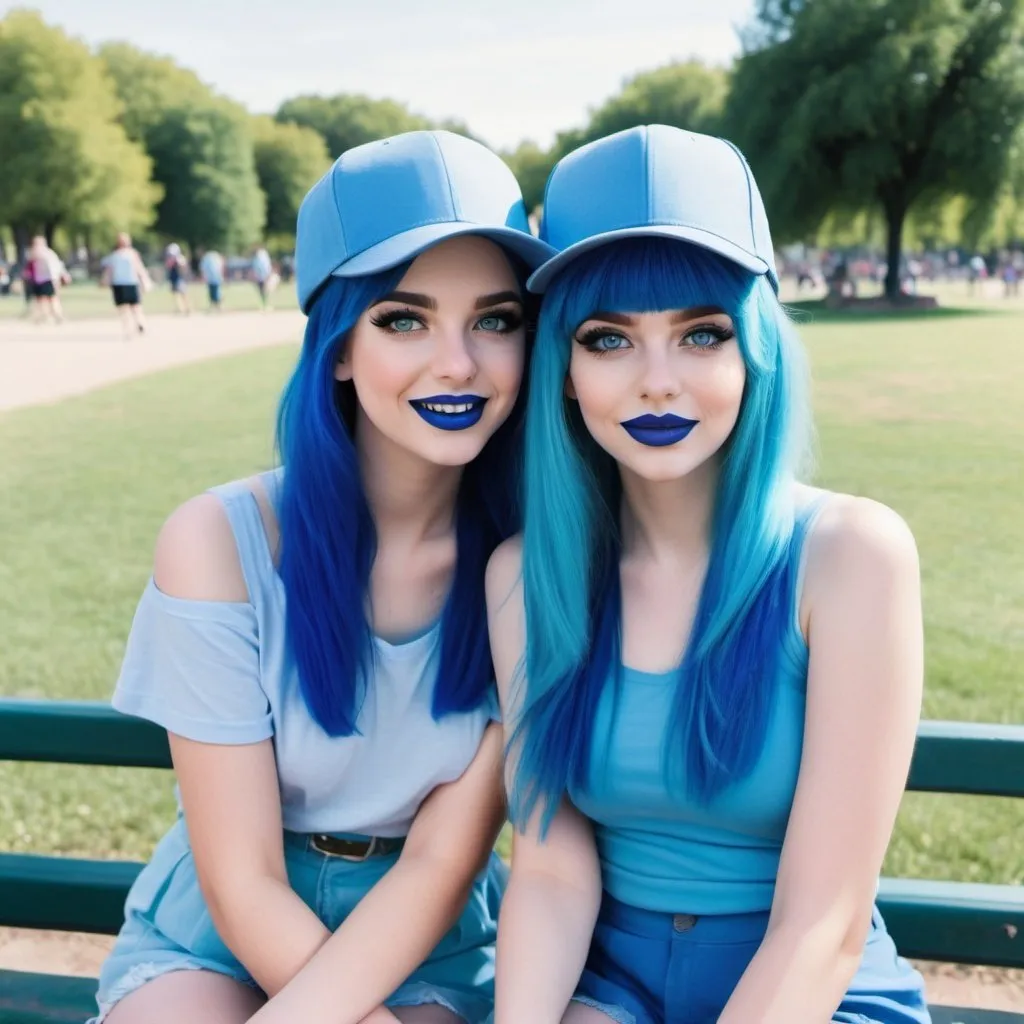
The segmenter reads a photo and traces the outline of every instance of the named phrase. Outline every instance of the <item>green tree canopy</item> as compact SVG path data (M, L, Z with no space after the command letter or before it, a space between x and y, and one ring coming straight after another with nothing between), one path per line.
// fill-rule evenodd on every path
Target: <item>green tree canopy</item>
M141 147L129 140L118 120L121 110L113 85L104 66L82 43L47 25L37 13L17 9L0 20L0 198L0 220L10 225L20 246L28 233L43 230L50 236L58 224L71 229L134 230L150 224L161 190L150 181L151 162Z
M641 73L626 81L620 91L591 112L586 126L560 132L550 150L545 151L528 140L503 157L519 178L528 210L541 205L546 178L558 160L583 144L622 130L645 124L667 124L698 132L718 133L729 85L728 73L722 69L708 67L698 61L674 62L651 71Z
M147 145L155 165L156 175L167 191L158 209L157 228L166 236L183 240L192 248L203 246L243 247L259 240L265 221L265 201L258 181L248 113L228 100L213 100L201 105L184 104L168 108L146 133Z
M205 246L242 247L260 238L265 218L265 201L259 186L249 114L239 105L217 95L194 74L166 58L120 43L103 46L99 52L116 83L123 110L123 125L128 134L142 142L154 161L153 175L165 191L158 209L157 230L169 237L184 240L190 247Z
M330 97L307 95L296 97L283 103L276 114L276 119L281 122L298 124L315 130L325 139L332 158L336 158L347 149L371 141L408 131L428 129L435 126L427 119L412 113L402 104L391 100L377 100L361 95L340 94Z
M576 143L586 142L639 125L664 124L702 133L714 134L718 132L729 88L728 74L724 69L709 67L696 60L676 62L639 74L625 82L621 92L609 99L592 113L589 122Z
M252 118L251 126L255 147L256 169L261 187L266 197L266 229L268 233L294 235L298 208L307 191L326 170L331 161L323 137L312 129L293 123L280 123L266 116Z
M127 134L134 140L145 141L148 133L160 120L169 107L190 103L204 104L216 99L212 89L200 80L193 72L178 65L171 59L146 52L126 43L109 43L101 46L98 52L114 80L123 109L121 120Z
M553 155L529 140L521 143L514 151L502 154L503 158L515 175L523 193L525 205L528 211L533 211L542 204L547 177L554 163Z
M764 195L777 240L806 237L832 212L880 208L886 224L888 264L886 295L899 295L899 267L905 218L914 205L958 194L983 205L1000 193L1018 124L1024 119L1024 0L813 0L762 0L760 28L747 34L747 49L735 69L726 114L726 132L749 156Z

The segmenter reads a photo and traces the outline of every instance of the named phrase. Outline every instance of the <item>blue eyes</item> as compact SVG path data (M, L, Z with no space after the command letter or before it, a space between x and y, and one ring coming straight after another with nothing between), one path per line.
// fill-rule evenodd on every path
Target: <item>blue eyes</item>
M605 327L595 326L579 333L575 340L586 349L597 354L604 354L633 348L632 342L624 335L615 332ZM680 347L698 351L711 351L717 349L725 342L735 337L734 330L716 325L696 326L680 338Z
M477 324L480 329L485 331L502 332L510 329L507 319L501 316L491 315L480 319Z
M374 326L393 334L408 334L428 329L422 317L412 311L399 309L387 311L371 317L370 321ZM511 309L505 312L488 314L481 317L474 323L474 329L487 333L510 334L523 326L523 316L517 311Z

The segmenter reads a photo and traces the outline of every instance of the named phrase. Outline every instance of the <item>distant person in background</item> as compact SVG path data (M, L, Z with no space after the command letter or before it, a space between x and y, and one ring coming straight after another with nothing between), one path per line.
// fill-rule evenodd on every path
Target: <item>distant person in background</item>
M119 313L125 338L130 337L134 328L140 334L145 332L145 322L141 302L141 293L151 287L151 280L129 234L121 231L117 237L116 247L102 262L101 286L111 287L115 306Z
M1002 269L1002 277L1004 284L1004 296L1008 298L1019 296L1019 282L1021 274L1020 268L1016 260L1008 258Z
M970 294L974 294L976 283L980 280L984 280L987 275L987 269L984 258L976 253L969 261L968 266L968 290Z
M32 274L32 264L27 251L26 249L20 272L22 287L25 303L24 311L22 315L23 318L31 317L34 309L34 282Z
M165 267L167 280L170 285L178 312L187 315L191 313L191 309L188 297L186 273L188 264L178 243L172 243L167 246L165 253Z
M271 309L270 298L279 279L274 270L270 256L265 247L259 245L254 251L251 266L251 276L258 289L263 310L265 311Z
M34 319L44 321L52 320L57 323L62 323L64 319L58 291L63 283L70 283L70 278L64 265L60 258L48 244L44 235L34 237L28 255L28 264L33 285Z
M225 264L223 256L217 250L209 250L204 253L199 262L199 272L207 287L211 312L219 312L221 308L221 292L224 281Z

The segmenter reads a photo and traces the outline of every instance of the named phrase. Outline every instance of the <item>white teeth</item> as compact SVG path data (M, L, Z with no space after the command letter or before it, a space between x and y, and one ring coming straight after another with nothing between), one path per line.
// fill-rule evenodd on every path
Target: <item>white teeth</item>
M473 403L451 404L422 403L425 408L432 411L449 414L456 414L470 411L473 407Z

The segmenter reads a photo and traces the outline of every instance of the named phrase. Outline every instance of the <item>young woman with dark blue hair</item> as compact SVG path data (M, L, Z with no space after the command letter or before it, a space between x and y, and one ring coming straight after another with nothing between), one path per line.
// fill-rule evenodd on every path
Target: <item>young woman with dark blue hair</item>
M416 132L361 146L344 154L305 199L299 217L296 258L299 299L309 318L299 359L280 406L278 432L281 469L212 489L174 511L159 535L154 571L136 614L113 704L168 729L182 812L129 892L124 927L100 975L98 1019L117 1024L277 1022L474 1024L491 1010L496 913L504 876L490 850L505 813L501 792L501 739L486 630L483 579L488 555L516 529L519 393L527 352L526 274L552 251L530 235L518 185L503 162L479 143L445 132Z
M914 538L895 512L868 499L823 491L799 483L809 444L804 354L779 301L769 228L757 186L741 153L724 140L651 125L610 136L566 156L548 179L542 235L560 252L530 278L529 288L545 292L531 367L526 427L525 533L498 548L487 570L491 636L508 744L507 779L516 834L498 941L495 1024L805 1024L924 1024L928 1018L920 975L898 957L874 904L877 880L907 775L920 710L923 664L919 575Z

